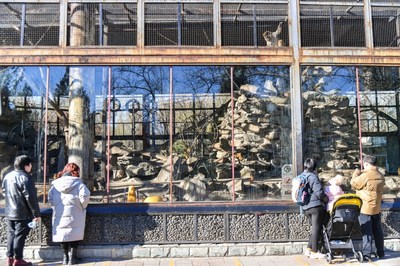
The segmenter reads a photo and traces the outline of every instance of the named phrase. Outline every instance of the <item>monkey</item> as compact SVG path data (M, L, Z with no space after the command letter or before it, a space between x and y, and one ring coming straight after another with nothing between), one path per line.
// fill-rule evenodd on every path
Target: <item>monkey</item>
M281 35L283 22L280 22L275 32L267 31L266 30L263 34L264 39L266 42L266 46L269 47L283 46L284 44L282 40L279 40L280 33Z

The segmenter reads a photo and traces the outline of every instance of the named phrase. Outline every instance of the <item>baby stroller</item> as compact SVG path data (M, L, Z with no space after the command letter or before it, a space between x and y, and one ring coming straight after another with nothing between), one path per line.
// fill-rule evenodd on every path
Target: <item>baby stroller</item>
M346 261L346 257L345 253L351 250L353 253L355 258L361 263L364 259L361 251L356 252L353 245L350 235L358 219L362 203L361 198L354 194L343 194L334 203L327 225L323 227L324 245L326 252L326 259L329 264L335 259L341 259Z

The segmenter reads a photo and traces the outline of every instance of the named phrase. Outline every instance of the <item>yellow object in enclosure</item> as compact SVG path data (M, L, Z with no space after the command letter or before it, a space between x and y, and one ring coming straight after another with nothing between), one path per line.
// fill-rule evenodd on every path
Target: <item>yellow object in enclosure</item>
M162 202L162 197L160 196L151 196L147 197L144 201L144 203L153 203Z
M128 191L127 202L136 202L136 191L134 186L129 186Z

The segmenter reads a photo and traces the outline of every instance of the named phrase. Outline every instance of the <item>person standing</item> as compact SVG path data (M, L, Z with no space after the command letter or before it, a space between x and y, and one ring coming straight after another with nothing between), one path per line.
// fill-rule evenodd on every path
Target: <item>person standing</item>
M57 179L54 180L48 194L48 201L52 208L52 236L53 242L60 242L63 253L62 265L73 265L78 263L79 259L77 256L77 249L80 240L83 240L85 227L86 213L86 208L88 204L91 193L80 177L80 168L74 163L68 163L57 175Z
M5 199L5 214L7 222L7 266L28 266L33 264L23 259L23 250L25 245L25 241L31 229L28 225L32 220L39 222L41 217L35 185L33 178L30 174L32 171L32 159L24 154L15 158L14 165L14 170L6 175L2 183L2 188Z
M311 258L316 259L325 259L325 255L319 252L318 243L319 239L322 234L322 228L326 210L325 209L325 203L329 200L325 193L322 185L316 173L317 162L311 158L307 158L304 163L304 173L307 177L310 188L310 200L307 205L302 206L303 211L309 218L311 222L311 233L305 255Z
M372 235L375 239L376 255L380 258L384 258L384 238L381 223L381 204L385 180L383 175L378 170L376 164L377 164L377 160L376 156L370 155L365 155L363 158L363 164L364 170L362 171L356 169L352 176L351 183L352 189L356 190L356 194L361 198L363 203L360 211L359 220L363 240L362 251L363 255L366 260L371 260L372 246Z

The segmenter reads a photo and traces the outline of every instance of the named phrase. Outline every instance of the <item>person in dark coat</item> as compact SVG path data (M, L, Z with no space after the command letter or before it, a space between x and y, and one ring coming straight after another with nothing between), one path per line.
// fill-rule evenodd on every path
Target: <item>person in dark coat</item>
M31 229L28 225L32 220L39 222L40 218L40 212L35 185L33 178L30 174L32 170L32 159L25 155L17 156L14 162L14 170L6 175L2 183L2 188L5 199L5 214L7 222L7 266L28 266L33 264L23 259L23 250L25 245L25 241Z
M303 206L302 207L303 211L309 218L311 222L311 233L308 244L307 249L305 254L311 258L318 259L325 259L325 255L318 251L318 241L320 237L322 232L322 228L325 215L325 205L328 201L328 198L324 191L323 187L316 173L317 162L311 158L307 158L304 163L304 172L307 176L311 194L309 203Z

